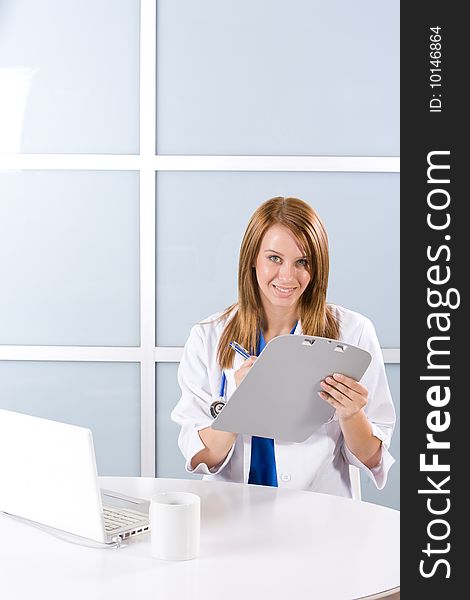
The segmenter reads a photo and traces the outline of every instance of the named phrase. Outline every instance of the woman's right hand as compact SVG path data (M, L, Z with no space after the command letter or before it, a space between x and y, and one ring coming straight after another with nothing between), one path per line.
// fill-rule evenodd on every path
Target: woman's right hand
M234 374L235 381L237 388L241 382L245 377L249 370L253 365L257 358L256 356L251 356L245 360L241 367L236 371L235 370Z

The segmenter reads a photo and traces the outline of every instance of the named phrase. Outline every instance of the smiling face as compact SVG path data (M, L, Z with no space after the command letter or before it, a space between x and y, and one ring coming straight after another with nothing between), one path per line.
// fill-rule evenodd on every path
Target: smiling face
M307 267L308 261L294 236L289 229L281 225L274 225L268 229L263 237L255 265L257 279L264 308L268 313L270 308L292 309L296 307L301 296L310 281L310 274Z

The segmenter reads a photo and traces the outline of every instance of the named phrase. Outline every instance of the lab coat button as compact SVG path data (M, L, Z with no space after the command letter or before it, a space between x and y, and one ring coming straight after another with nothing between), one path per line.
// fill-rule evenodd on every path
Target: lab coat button
M285 482L287 482L291 480L291 478L290 474L281 474L281 480Z

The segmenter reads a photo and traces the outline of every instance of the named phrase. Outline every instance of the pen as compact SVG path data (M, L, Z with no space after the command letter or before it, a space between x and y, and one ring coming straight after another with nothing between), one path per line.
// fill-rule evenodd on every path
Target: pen
M249 355L248 351L235 341L232 341L229 345L238 353L246 359L250 358L250 353Z

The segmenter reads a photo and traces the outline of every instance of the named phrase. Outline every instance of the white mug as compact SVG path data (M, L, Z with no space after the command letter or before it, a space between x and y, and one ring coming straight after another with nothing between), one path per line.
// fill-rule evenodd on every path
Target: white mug
M200 544L200 497L195 494L184 492L164 492L154 495L151 499L149 514L151 541L151 553L154 558L166 560L188 560L198 556Z

